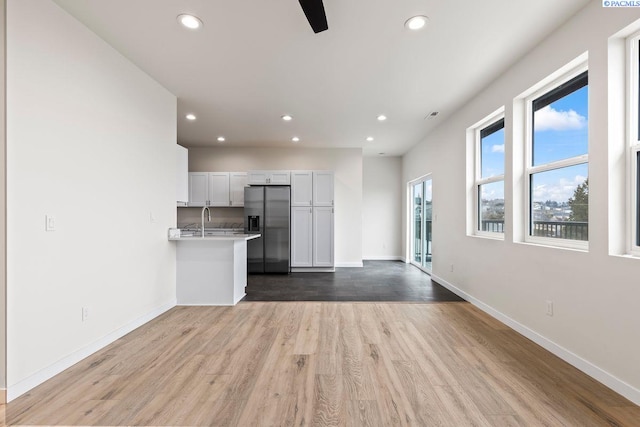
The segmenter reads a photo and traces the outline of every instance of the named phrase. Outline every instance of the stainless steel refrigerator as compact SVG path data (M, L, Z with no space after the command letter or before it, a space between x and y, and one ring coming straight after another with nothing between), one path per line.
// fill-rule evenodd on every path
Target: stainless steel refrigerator
M245 187L244 210L245 233L260 233L262 237L247 241L247 270L248 274L263 273L290 273L290 186L252 186Z

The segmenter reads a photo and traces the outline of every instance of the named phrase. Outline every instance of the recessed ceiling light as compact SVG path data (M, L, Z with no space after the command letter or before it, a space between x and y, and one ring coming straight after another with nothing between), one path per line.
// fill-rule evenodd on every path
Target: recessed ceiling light
M381 114L382 115L378 115L377 118L378 121L383 121L387 120L387 117L385 115Z
M296 143L300 141L300 138L296 136L295 136L291 138L292 142Z
M371 136L370 136L366 138L366 141L371 142L375 139Z
M178 22L188 29L197 30L203 26L203 22L197 17L193 15L187 14L182 14L177 17Z
M425 27L428 21L428 17L421 15L416 16L412 17L405 22L405 27L409 29L414 31L419 30Z
M192 121L196 120L196 116L194 114L190 113L185 116L186 119Z
M220 142L224 142L226 141L225 137L221 136L219 136L218 138L217 136L217 141Z
M290 115L286 114L282 116L281 115L282 120L286 121L290 121L294 118Z
M383 152L377 153L381 156L384 156L386 154Z

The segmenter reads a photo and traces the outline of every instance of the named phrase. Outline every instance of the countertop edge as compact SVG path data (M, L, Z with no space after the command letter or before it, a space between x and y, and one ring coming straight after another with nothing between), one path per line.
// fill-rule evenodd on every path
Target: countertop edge
M209 236L205 236L175 237L169 237L168 240L171 241L224 241L243 240L248 241L257 238L261 236L260 234L254 234L250 235L231 235Z

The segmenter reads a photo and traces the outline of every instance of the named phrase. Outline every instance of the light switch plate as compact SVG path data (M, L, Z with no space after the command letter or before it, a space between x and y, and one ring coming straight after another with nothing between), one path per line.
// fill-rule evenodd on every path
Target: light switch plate
M49 215L45 215L45 231L55 231L55 219L54 217Z

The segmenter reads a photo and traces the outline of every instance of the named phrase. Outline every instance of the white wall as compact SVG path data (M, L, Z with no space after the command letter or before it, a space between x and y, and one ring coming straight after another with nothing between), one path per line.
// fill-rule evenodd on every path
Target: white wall
M363 220L362 224L363 242L363 258L373 260L392 260L403 259L402 242L402 193L403 189L402 180L402 159L398 157L364 157L363 166Z
M433 224L433 278L456 288L474 302L636 402L640 404L640 342L637 338L640 325L640 281L640 260L609 256L608 239L609 162L607 148L608 58L607 43L610 36L640 17L640 8L607 9L598 1L594 1L441 125L403 158L404 183L427 173L433 173L434 211L440 219ZM512 196L512 189L522 190L521 177L513 175L514 164L520 165L521 159L509 159L514 149L512 110L514 98L585 51L589 51L590 213L590 248L588 253L514 242L514 221L523 221L512 217L514 210L523 211ZM506 180L507 229L504 242L466 236L466 171L465 130L502 105L506 107ZM546 316L546 299L554 302L554 317ZM404 191L403 220L406 229L406 191ZM453 273L447 267L452 263L456 266Z
M52 2L39 0L9 0L7 6L7 164L8 243L7 272L8 398L13 398L114 338L120 332L175 304L175 248L167 241L166 230L175 223L175 188L176 98ZM45 214L55 217L56 232L45 232ZM81 307L88 307L89 319L82 322Z
M362 266L362 176L363 164L362 149L330 149L223 147L206 148L198 147L189 147L189 170L193 172L216 171L235 171L239 172L264 169L269 170L335 170L335 195L336 199L335 220L335 254L336 266Z
M5 392L6 386L6 158L5 154L6 150L6 118L5 113L6 99L5 86L0 87L0 388L2 392L0 396L0 403L5 402L6 398ZM6 63L5 50L6 33L5 16L5 0L0 0L0 81L5 81L5 67Z

